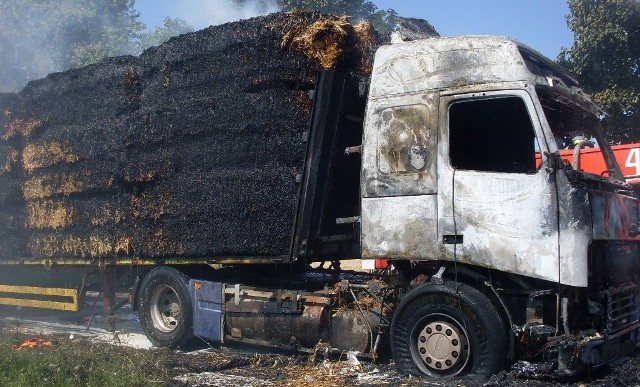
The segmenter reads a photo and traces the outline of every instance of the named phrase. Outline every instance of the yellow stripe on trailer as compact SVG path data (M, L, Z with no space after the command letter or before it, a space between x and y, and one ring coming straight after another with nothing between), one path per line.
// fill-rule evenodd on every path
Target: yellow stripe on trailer
M22 286L0 285L0 291L3 297L0 297L0 304L5 305L19 306L70 311L79 311L79 292L77 289ZM6 297L6 293L25 295L33 295L42 296L37 299L29 298L18 298ZM60 297L66 297L70 301L55 301L53 300Z

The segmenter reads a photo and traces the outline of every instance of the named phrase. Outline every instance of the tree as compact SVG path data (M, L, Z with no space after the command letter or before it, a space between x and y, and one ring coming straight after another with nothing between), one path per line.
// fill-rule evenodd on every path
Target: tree
M570 50L563 49L557 61L566 67L576 75L586 91L592 94L595 100L600 103L608 114L603 121L604 128L610 141L618 143L640 142L640 0L569 0L570 13L567 17L568 26L573 31L575 41Z
M63 70L92 63L108 56L136 53L139 49L139 34L145 28L133 6L134 0L35 0L27 2L23 0L1 0L0 6L0 91L15 91L21 88L31 79L42 77L50 72Z
M250 3L260 9L269 9L272 4L277 4L285 11L291 11L297 9L316 11L329 14L346 15L358 20L365 20L371 22L377 31L383 34L389 34L398 16L394 9L383 10L379 10L375 4L370 1L358 0L232 0L236 6L244 6Z
M157 27L151 31L144 32L141 37L140 46L143 49L147 47L158 45L163 43L170 39L171 37L194 31L194 28L187 24L184 20L177 18L174 19L167 17L163 20L163 25Z
M384 34L390 33L393 26L398 15L394 10L379 10L376 5L369 1L359 0L280 0L284 10L303 9L317 11L330 14L343 14L351 17L357 20L358 19L369 21L373 24L377 31Z

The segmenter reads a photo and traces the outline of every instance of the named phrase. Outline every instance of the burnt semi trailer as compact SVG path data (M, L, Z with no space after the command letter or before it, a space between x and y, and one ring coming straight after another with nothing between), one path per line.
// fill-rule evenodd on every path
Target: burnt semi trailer
M640 328L639 279L639 205L599 127L600 110L566 72L530 48L501 37L430 38L381 46L369 57L376 40L367 26L353 26L345 19L298 13L268 16L183 35L136 58L118 58L33 82L17 95L2 95L4 134L0 146L6 157L0 180L3 189L2 274L44 266L54 271L99 267L107 283L129 287L144 330L155 346L179 347L194 335L222 344L251 344L299 351L354 352L372 357L387 345L401 372L438 377L470 374L489 375L517 359L553 361L561 372L576 372L608 363L634 349ZM585 140L595 143L608 173L594 176L563 162L559 152ZM380 275L308 268L311 262L387 258L396 270ZM33 285L12 274L1 291L18 293ZM57 298L78 297L77 289L58 289ZM16 298L4 297L6 303L40 306ZM75 95L88 95L81 101L67 101Z

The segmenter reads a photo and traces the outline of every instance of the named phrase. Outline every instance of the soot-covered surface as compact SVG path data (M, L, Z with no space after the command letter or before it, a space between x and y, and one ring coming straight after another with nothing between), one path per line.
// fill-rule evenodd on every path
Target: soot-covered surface
M297 175L302 172L305 153L303 134L310 126L312 101L308 92L313 89L319 65L291 44L282 46L284 36L293 29L303 31L315 21L327 18L314 13L277 14L231 23L176 37L163 45L146 50L140 57L113 57L94 65L55 74L31 83L18 94L0 94L0 259L47 258L94 258L110 256L170 257L227 256L288 256L298 200Z

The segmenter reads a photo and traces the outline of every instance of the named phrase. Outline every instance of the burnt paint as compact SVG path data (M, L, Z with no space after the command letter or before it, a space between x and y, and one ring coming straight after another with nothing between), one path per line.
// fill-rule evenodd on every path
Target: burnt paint
M434 156L431 141L430 131L426 121L428 111L421 105L412 106L386 110L382 112L382 128L379 134L378 171L384 173L406 173L423 171L429 164L433 163Z
M589 190L589 198L593 222L593 238L596 240L635 240L640 241L640 236L636 235L632 230L635 226L637 228L640 223L638 199L611 192Z
M560 283L568 285L584 287L588 286L588 262L589 246L591 242L591 226L592 222L588 194L584 189L572 187L565 174L559 171L555 174L558 205L558 215L559 239Z
M436 159L437 95L426 95L412 94L388 99L377 99L369 102L363 142L362 193L363 197L393 196L431 194L437 191Z
M527 68L516 44L505 39L464 37L432 40L390 46L378 51L373 72L364 132L362 182L362 256L369 258L388 257L417 260L454 260L579 287L587 287L589 247L594 238L592 224L610 238L627 238L629 225L634 223L627 213L632 204L614 195L605 195L603 200L570 183L564 173L548 166L544 154L542 169L533 175L526 174L453 170L449 162L448 125L445 101L459 95L477 98L497 94L523 97L526 102L542 153L556 151L552 134L535 91L536 85L549 85L546 73L533 73ZM409 152L394 153L384 148L391 143L382 127L390 118L385 118L385 109L420 104L427 106L429 130L438 136L433 138L437 148L433 173L428 169L414 173L389 173L379 167L380 158L397 168L410 159ZM453 245L442 243L443 235L462 235L464 243ZM474 54L483 50L490 55L482 59ZM448 62L447 57L456 57L459 63ZM595 208L590 208L590 200L595 197ZM560 83L554 87L569 89ZM592 223L591 211L596 213Z

